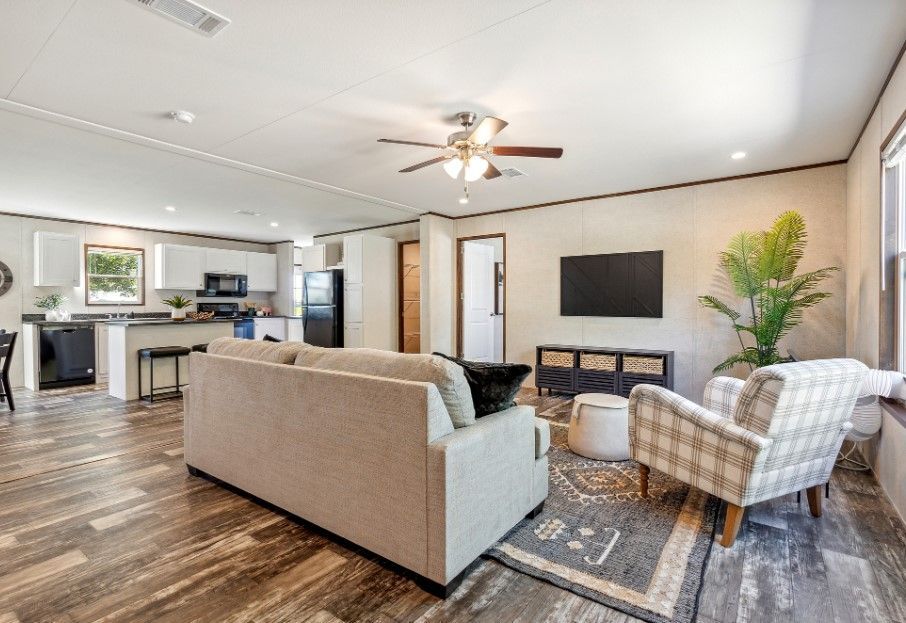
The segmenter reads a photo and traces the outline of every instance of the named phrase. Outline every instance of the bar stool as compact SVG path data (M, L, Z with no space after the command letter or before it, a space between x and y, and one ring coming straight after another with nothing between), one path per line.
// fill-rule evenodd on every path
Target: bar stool
M182 346L165 346L140 349L138 353L138 381L139 399L153 403L155 399L167 399L181 397L179 377L179 357L189 355L192 349ZM174 358L176 366L176 385L154 388L154 359ZM144 395L142 389L142 359L149 359L150 375L150 394ZM155 390L173 390L168 392L155 394Z

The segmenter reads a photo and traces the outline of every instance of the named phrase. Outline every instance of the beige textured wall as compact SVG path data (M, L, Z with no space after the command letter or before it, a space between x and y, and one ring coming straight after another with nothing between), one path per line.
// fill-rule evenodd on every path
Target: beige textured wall
M421 306L420 315L421 349L423 353L438 352L453 353L452 325L455 286L454 269L454 221L434 215L426 215L421 218L419 235L421 256Z
M846 264L847 292L847 354L862 361L871 367L877 367L879 363L880 335L880 270L881 176L880 145L894 128L906 108L906 63L901 60L847 165L847 230L846 234L847 256ZM906 518L906 472L903 468L906 461L906 431L900 421L885 414L880 435L862 446L878 479L902 517Z
M847 353L873 367L877 367L879 359L879 325L880 251L881 181L880 146L906 109L906 64L901 60L847 165Z
M268 245L228 241L194 236L160 233L117 227L61 222L32 218L0 215L0 259L10 267L14 275L14 288L0 299L0 327L12 331L21 331L21 314L44 313L34 305L35 297L58 291L68 297L65 308L74 313L111 313L116 311L116 306L85 306L84 267L81 288L34 287L33 282L34 265L33 250L33 235L35 231L47 231L74 234L79 237L80 244L101 244L141 248L145 249L145 305L124 307L120 311L160 312L169 310L160 301L176 293L196 299L195 292L160 290L154 290L154 245L158 243L171 243L250 251L270 252ZM11 380L14 387L23 385L23 355L21 343L11 369ZM249 293L248 300L269 301L270 295L266 293ZM81 255L80 263L85 264Z
M779 213L794 208L805 216L810 236L802 270L831 265L842 267L845 261L845 170L843 164L794 172L559 206L455 220L455 237L504 232L507 237L507 360L533 364L536 344L558 343L675 350L676 354L676 391L699 401L713 366L739 347L736 338L724 319L697 304L698 294L726 294L726 283L717 265L718 255L733 234L742 229L765 229ZM568 255L651 250L665 250L664 317L660 319L563 317L559 315L559 257ZM806 314L806 322L781 345L804 358L841 356L845 349L844 277L842 271L824 285L834 296ZM454 336L455 318L449 332Z

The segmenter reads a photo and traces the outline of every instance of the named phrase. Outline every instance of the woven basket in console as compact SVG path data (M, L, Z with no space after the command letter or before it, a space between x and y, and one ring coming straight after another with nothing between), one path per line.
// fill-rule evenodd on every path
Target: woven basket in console
M616 356L611 354L593 353L582 352L580 355L580 368L584 369L602 371L612 372L616 370Z
M541 365L552 367L564 367L568 368L573 366L573 353L570 352L543 350L541 354Z
M660 357L636 356L624 355L623 362L622 371L637 374L660 375L664 375L664 360Z

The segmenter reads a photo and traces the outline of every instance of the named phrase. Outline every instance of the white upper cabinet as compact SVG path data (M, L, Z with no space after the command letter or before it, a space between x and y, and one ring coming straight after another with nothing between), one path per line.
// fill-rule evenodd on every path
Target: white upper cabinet
M300 249L302 270L305 272L310 272L323 271L326 266L326 262L325 245L311 245L313 246L301 247Z
M246 254L248 285L248 290L256 292L273 292L277 290L277 256L273 254L253 252L247 252Z
M304 272L313 272L322 271L337 264L340 259L340 244L334 244L327 245L320 244L297 248L298 254L298 258Z
M34 286L51 286L78 287L80 283L80 266L79 239L77 235L48 232L34 232Z
M160 289L199 290L204 289L204 276L206 260L206 249L198 247L170 244L155 244L155 271L154 288Z
M241 274L247 274L247 269L246 252L221 249L212 249L208 248L206 252L205 272L210 273Z
M363 277L364 239L364 235L345 236L343 243L344 279L345 283L362 283Z

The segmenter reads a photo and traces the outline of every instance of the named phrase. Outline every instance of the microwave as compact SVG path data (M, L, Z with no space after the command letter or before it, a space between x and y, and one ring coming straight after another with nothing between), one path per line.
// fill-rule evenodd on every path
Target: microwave
M200 297L243 297L247 296L247 276L236 274L206 273L204 276L204 290L197 291L196 295Z

